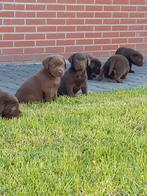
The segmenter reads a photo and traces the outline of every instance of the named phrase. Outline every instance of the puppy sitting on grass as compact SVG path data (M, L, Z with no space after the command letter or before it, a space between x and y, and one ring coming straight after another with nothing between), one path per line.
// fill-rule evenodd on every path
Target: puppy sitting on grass
M121 55L113 55L115 56L111 56L106 62L102 68L99 76L98 80L103 80L105 78L110 78L114 80L118 83L122 83L124 81L121 79L125 79L126 76L129 71L130 67L129 68L129 63L126 57L125 57Z
M86 54L80 53L76 53L72 55L68 59L71 64L71 66L65 73L61 80L61 82L60 86L58 90L58 95L62 95L75 96L78 91L81 90L82 90L82 93L87 95L87 75L86 68L90 61Z
M119 48L118 48L115 54L119 54L124 56L128 59L130 68L129 72L131 73L135 73L134 72L132 69L132 64L139 66L143 66L143 58L142 54L135 50L130 48L121 47Z
M21 112L19 108L19 103L16 97L12 95L11 95L8 93L1 90L0 91L0 116L5 118L9 118L18 117L21 115Z
M86 70L87 68L87 75L89 80L91 80L96 79L100 72L101 64L101 63L98 58L91 56L93 55L88 54L87 55L90 60L90 64L88 64Z
M25 82L22 85L17 91L16 94L17 99L18 97L19 102L26 102L24 103L31 102L39 102L50 101L48 102L55 100L57 96L57 91L60 84L61 77L64 75L65 65L65 60L63 56L57 55L53 55L48 57L42 62L43 66L43 70L42 68L37 74L33 76Z

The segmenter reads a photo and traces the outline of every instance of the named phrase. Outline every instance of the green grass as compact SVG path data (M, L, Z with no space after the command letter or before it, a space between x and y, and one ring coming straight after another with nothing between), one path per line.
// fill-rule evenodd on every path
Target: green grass
M23 116L19 119L5 120L0 118L0 195L57 195L79 195L83 196L90 195L101 196L101 195L124 196L132 195L141 196L147 194L147 87L138 89L95 94L93 93L86 96L79 96L74 98L60 97L57 101L53 103L22 105Z

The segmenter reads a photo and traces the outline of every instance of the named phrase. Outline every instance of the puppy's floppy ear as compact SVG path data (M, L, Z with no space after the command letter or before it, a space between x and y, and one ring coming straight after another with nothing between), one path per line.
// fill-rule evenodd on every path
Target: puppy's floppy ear
M49 68L50 62L53 58L53 56L49 56L51 57L48 57L42 61L42 63L45 69L48 70Z
M66 69L67 68L66 63L66 61L64 57L63 56L64 64L64 68Z
M68 58L69 63L70 61L71 67L72 68L74 68L74 57L75 55L74 54L72 55Z

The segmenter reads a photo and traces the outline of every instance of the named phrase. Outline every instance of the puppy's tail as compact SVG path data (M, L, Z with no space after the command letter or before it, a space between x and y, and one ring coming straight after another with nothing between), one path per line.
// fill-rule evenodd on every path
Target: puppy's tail
M110 63L108 75L109 77L114 69L115 65L115 60L112 60Z

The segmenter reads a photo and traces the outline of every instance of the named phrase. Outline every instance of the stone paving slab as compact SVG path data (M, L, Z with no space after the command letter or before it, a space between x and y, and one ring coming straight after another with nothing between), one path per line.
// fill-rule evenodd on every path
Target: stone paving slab
M14 94L18 88L23 82L41 69L42 65L40 64L23 64L19 65L13 64L0 64L0 88ZM123 83L115 83L110 80L96 81L88 81L88 86L89 92L93 92L91 91L98 92L109 91L113 90L122 89L134 88L143 86L147 86L147 60L142 67L133 66L133 70L135 70L135 73L129 73Z

